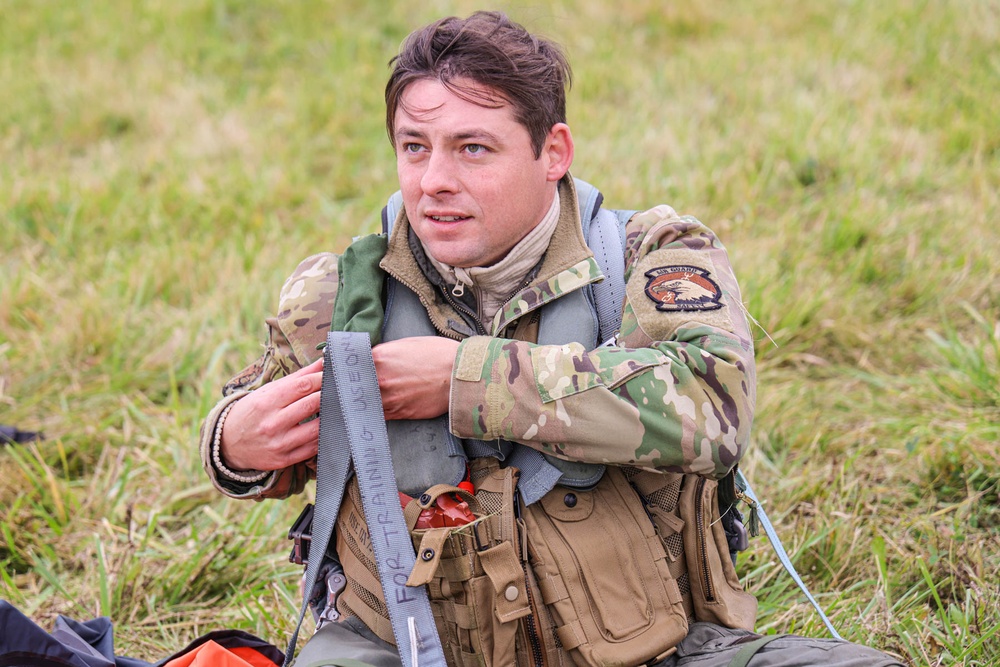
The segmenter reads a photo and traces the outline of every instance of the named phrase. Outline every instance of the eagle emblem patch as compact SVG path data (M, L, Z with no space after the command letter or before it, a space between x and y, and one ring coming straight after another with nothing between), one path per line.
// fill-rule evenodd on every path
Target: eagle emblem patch
M656 310L673 312L684 311L708 311L722 308L721 300L722 294L718 284L710 278L710 272L698 267L681 265L652 268L644 274L648 279L645 288L645 293L656 305Z

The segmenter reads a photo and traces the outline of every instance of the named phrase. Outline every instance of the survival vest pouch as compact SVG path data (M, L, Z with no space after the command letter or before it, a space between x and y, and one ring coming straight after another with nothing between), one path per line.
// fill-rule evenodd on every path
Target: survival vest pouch
M678 585L668 568L667 553L639 498L620 469L610 466L596 487L589 491L554 489L539 502L525 509L524 517L530 562L543 598L555 621L555 634L577 663L594 666L611 664L642 665L668 653L686 635L688 626Z
M515 654L515 637L519 619L531 613L524 568L519 558L518 541L514 513L516 470L511 468L501 469L493 463L485 471L488 475L480 480L480 490L475 497L446 485L436 485L406 507L405 515L417 553L417 560L407 584L412 586L427 585L436 621L449 663L457 665L509 665ZM420 511L432 506L441 493L458 493L467 499L478 519L473 523L454 528L413 529Z
M643 500L667 552L669 569L682 593L687 619L711 622L727 627L753 630L758 603L754 596L744 591L728 553L728 540L720 520L717 493L719 482L703 477L666 472L656 473L625 466L622 470Z

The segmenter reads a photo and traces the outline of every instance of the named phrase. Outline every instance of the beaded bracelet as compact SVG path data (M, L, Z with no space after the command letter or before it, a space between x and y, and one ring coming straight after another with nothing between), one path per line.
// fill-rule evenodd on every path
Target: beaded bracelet
M234 400L226 406L220 415L216 424L212 447L212 459L217 471L225 477L231 480L244 483L255 483L261 481L271 474L270 471L261 471L255 474L242 475L231 470L223 464L221 454L221 439L224 423L231 409L235 405L236 401Z

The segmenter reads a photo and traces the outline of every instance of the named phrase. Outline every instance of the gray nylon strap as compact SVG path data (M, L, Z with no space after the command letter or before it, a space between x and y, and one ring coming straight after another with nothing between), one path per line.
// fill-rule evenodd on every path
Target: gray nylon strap
M774 528L763 509L761 504L741 470L737 469L736 474L738 480L745 488L745 494L757 504L757 513L762 527L778 557L780 562L815 609L829 632L835 639L843 640L819 604L812 595L799 575L787 554Z
M317 457L317 487L310 552L317 555L308 560L305 591L311 591L330 538L343 496L347 478L349 461L353 459L379 576L401 660L404 666L445 667L446 663L425 587L407 587L405 583L415 562L415 556L398 497L378 383L371 355L370 339L366 333L329 332L326 343L321 399L319 449ZM298 632L297 628L286 656L286 665L290 660ZM304 601L299 623L308 607ZM350 443L350 452L344 443Z
M605 342L617 333L621 322L621 311L625 296L625 280L624 249L621 239L621 225L618 217L613 211L602 209L592 221L588 242L605 276L605 280L593 285L594 298L600 324L600 343Z
M526 506L530 506L539 500L559 482L562 472L554 466L539 452L526 446L522 445L515 448L508 465L518 468L520 472L517 488Z
M347 447L338 447L338 443L348 443L348 436L341 406L341 398L332 374L331 347L328 341L324 356L324 371L321 395L319 443L316 466L316 496L311 531L310 556L307 563L305 575L305 594L297 625L285 654L284 667L291 664L300 629L308 604L310 593L315 585L323 558L326 553L342 500L349 470L350 454Z
M446 663L425 587L406 587L406 581L415 562L415 555L398 497L378 383L371 352L369 336L365 333L335 332L330 331L327 340L323 393L331 386L335 386L339 397L339 409L333 413L334 420L344 422L357 476L380 580L403 666L445 667Z

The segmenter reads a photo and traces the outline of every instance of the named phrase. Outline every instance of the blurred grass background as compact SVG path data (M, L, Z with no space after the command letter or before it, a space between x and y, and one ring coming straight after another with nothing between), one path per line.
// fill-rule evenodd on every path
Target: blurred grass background
M226 378L256 355L280 285L300 258L378 228L378 210L396 186L393 157L382 125L385 64L409 30L445 14L465 15L484 6L458 0L420 3L204 0L82 3L0 0L0 422L46 433L43 442L0 448L0 595L48 628L58 612L82 619L105 613L116 622L118 652L156 661L212 628L241 627L283 646L297 612L297 568L287 563L285 533L301 503L236 503L219 498L202 474L196 444L198 426ZM831 2L557 1L499 3L518 21L565 44L575 71L569 114L578 148L573 173L602 187L609 206L632 209L666 202L715 228L730 249L749 310L758 321L759 400L753 448L744 465L800 569L844 636L894 652L915 664L1000 664L1000 453L1000 1ZM740 572L761 600L760 630L822 635L825 631L761 537L742 558Z

